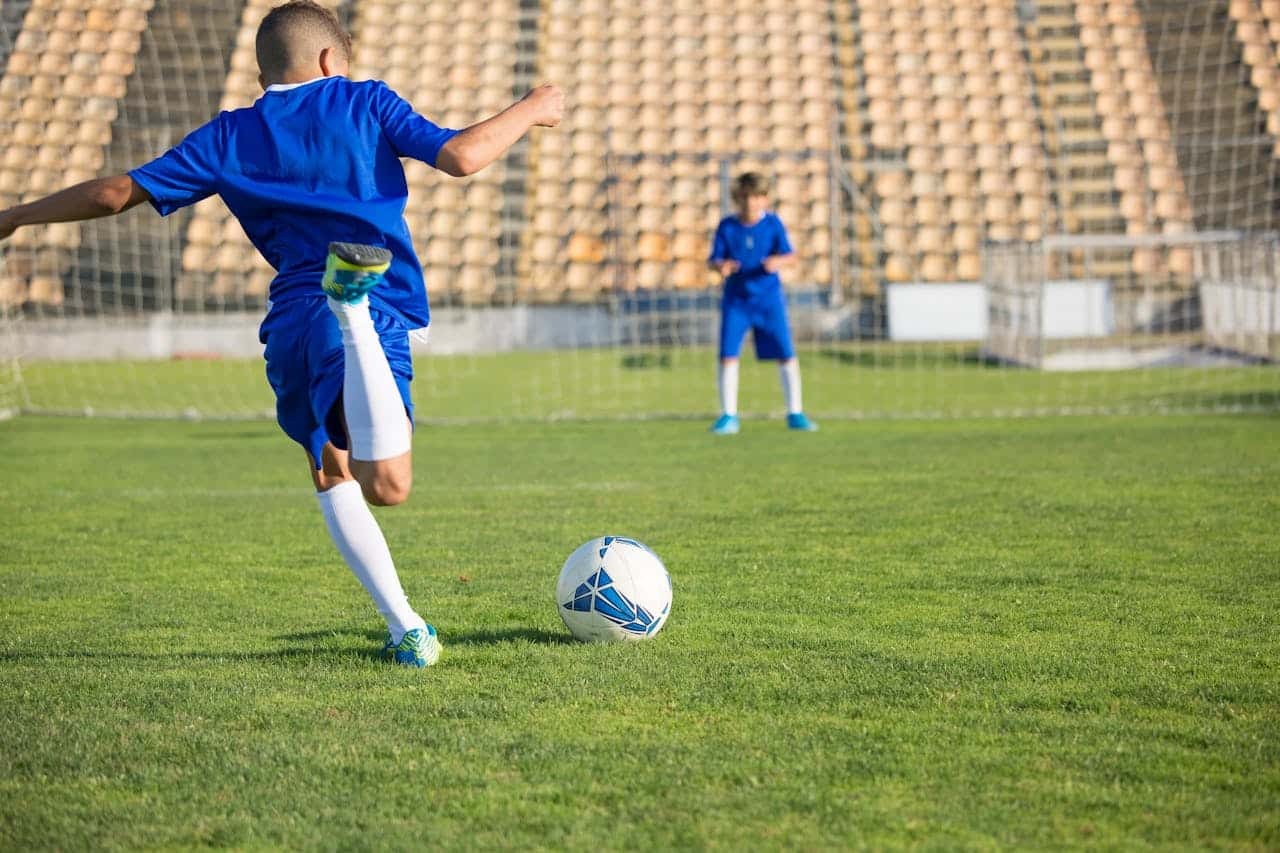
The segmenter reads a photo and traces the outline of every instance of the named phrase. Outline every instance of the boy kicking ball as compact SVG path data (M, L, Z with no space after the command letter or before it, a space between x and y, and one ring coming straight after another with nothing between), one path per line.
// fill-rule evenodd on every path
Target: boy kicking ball
M748 172L737 177L732 192L737 215L725 217L718 225L708 265L725 278L722 298L719 349L719 392L722 413L710 429L717 435L736 435L740 429L737 405L740 349L747 330L752 330L758 360L780 360L780 378L786 407L788 429L815 432L818 426L807 418L802 407L800 373L791 338L779 270L794 263L794 255L783 223L769 208L769 189L767 180L760 173Z
M563 113L563 95L555 86L540 86L502 112L461 131L437 127L380 81L349 81L350 40L333 13L310 0L294 0L271 10L258 26L256 50L264 94L252 107L222 113L157 159L123 175L93 180L0 213L0 240L24 225L81 220L118 214L148 200L162 216L215 194L220 195L260 252L276 270L259 336L265 347L267 378L276 396L278 422L286 434L304 448L325 525L340 553L374 602L388 629L383 655L401 664L422 668L436 662L442 649L435 630L408 604L386 541L368 505L396 506L407 498L412 484L412 416L409 332L429 325L429 308L422 273L404 217L407 189L400 157L413 157L458 178L477 172L500 156L533 126L557 126Z

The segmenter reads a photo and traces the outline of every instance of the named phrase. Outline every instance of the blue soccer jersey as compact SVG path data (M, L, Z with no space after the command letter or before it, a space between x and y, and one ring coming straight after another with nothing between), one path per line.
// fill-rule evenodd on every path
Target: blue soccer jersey
M221 113L159 158L128 173L149 194L156 209L162 216L215 194L221 196L252 242L277 273L269 291L273 308L303 296L317 297L331 240L385 246L394 254L383 284L370 294L371 306L394 314L410 329L428 325L429 309L422 272L403 216L408 192L400 157L414 158L434 166L441 147L459 131L437 127L381 81L354 82L344 77L324 77L301 84L272 86L251 107Z
M791 254L792 250L784 225L774 213L768 211L755 225L746 225L734 216L722 218L716 231L710 257L711 262L734 260L740 268L725 280L725 299L771 299L781 295L781 281L776 273L767 272L762 265L768 256Z

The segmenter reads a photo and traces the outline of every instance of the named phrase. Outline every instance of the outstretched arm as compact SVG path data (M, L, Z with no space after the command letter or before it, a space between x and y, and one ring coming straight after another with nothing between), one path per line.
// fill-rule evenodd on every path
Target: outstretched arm
M555 127L563 116L564 98L562 91L554 85L544 85L536 88L505 110L460 132L441 147L435 163L438 168L455 177L470 175L484 168L503 154L533 126Z
M84 220L118 214L150 199L148 193L127 174L83 182L32 202L15 206L0 212L0 239L8 238L19 226Z

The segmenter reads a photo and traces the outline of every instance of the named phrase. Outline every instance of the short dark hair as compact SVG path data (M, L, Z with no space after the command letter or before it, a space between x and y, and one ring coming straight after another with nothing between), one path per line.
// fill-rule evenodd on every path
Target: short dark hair
M770 181L760 172L747 172L738 176L732 187L732 196L735 201L744 200L753 195L770 195Z
M255 43L258 65L262 76L268 80L279 80L292 68L311 62L319 51L327 47L337 47L349 63L351 55L351 40L333 11L311 0L292 0L270 10L262 20L257 31Z

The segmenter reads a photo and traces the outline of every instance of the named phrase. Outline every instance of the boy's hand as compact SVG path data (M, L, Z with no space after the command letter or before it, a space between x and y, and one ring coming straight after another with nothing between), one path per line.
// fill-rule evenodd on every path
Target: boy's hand
M717 270L722 277L727 277L737 271L740 267L737 261L730 259L722 260L717 263Z
M551 127L557 126L563 117L564 105L564 94L560 88L551 84L545 84L535 88L525 95L523 100L529 101L534 108L534 115L533 124L538 126Z
M762 263L763 269L768 273L775 273L781 268L782 264L778 256L767 256Z

